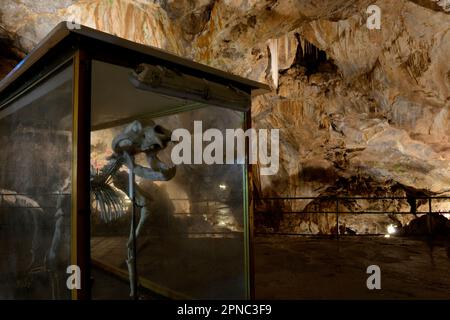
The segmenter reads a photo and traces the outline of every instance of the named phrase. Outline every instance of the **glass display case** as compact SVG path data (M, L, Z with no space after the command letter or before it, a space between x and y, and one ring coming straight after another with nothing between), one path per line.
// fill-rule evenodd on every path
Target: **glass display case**
M236 144L231 148L221 140L217 145L222 145L212 153L213 161L202 152L219 136L226 136L229 131L242 132L250 127L251 96L265 90L266 86L213 69L150 47L140 45L84 27L70 31L63 22L14 70L0 84L0 139L3 145L0 160L0 299L152 299L162 297L176 299L246 299L252 297L253 282L251 244L251 167L248 163L248 149ZM233 153L233 163L216 152L225 150ZM190 148L180 148L180 144L190 142Z
M57 299L70 297L70 292L57 286L65 278L67 265L70 265L71 235L70 221L71 217L72 123L72 90L73 68L70 64L57 71L54 75L9 104L0 111L0 139L3 146L0 155L0 278L0 299Z

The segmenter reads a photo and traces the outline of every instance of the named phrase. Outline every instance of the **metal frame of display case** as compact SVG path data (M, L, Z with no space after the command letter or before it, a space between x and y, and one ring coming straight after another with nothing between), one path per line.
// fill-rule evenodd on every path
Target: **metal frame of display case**
M164 65L190 75L216 83L237 88L251 97L269 91L269 86L236 76L177 56L155 48L139 44L83 26L78 29L69 30L67 22L62 22L21 62L0 82L0 111L4 109L9 103L21 96L50 76L57 70L71 62L73 66L73 110L72 183L72 206L71 263L79 266L83 271L81 277L81 290L72 290L72 299L91 299L90 269L91 265L90 254L90 147L91 121L91 79L92 61L96 60L134 69L141 63ZM249 201L244 207L244 237L247 298L254 298L253 239L252 166L246 164L244 190L244 195ZM251 128L251 113L249 105L245 115L244 129Z

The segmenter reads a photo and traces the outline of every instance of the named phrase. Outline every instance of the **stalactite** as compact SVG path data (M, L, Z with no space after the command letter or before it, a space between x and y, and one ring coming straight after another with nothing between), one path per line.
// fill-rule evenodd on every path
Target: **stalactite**
M298 34L296 34L298 45L295 64L305 67L307 69L307 73L310 74L317 72L320 64L327 61L327 56L326 52L321 50Z
M269 47L271 58L271 72L272 78L275 88L278 88L278 77L279 77L278 73L279 69L278 64L278 39L270 39L269 42Z
M450 12L450 0L432 0L434 3L435 1L437 5L438 5L444 9L444 11L449 12Z

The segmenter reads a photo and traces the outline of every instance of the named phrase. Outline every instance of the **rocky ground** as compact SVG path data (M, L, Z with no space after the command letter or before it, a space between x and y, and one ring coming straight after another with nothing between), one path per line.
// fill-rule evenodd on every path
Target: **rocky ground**
M450 257L448 253L449 244L444 241L436 242L432 248L424 239L345 236L338 240L334 238L290 237L257 237L255 243L255 286L257 299L448 299L450 295ZM126 279L119 279L99 269L93 269L94 278L93 295L95 299L128 299L128 290ZM107 253L100 261L123 267L123 250L116 250L103 240L100 249L100 243L95 239L95 259ZM198 283L180 290L181 280L177 277L175 284L170 273L170 265L166 260L164 269L154 269L147 277L152 278L165 272L169 272L168 278L157 278L162 284L183 292L194 290ZM369 290L366 284L368 277L367 268L372 265L380 266L381 273L381 290ZM151 264L159 264L159 260L153 255L141 255L141 259L152 261ZM223 288L216 277L210 283L210 288ZM141 273L149 272L148 263L141 262ZM196 266L196 272L202 273L207 264L201 263ZM189 279L196 280L195 275L191 269ZM154 296L148 295L144 299L154 299ZM182 258L178 257L174 261L181 262ZM202 291L206 288L204 283Z
M341 239L313 238L257 237L255 245L256 297L260 299L450 299L450 257L445 243L438 244L431 250L425 241L403 238L363 237L349 236ZM368 290L366 283L369 276L366 272L369 265L378 265L381 270L381 290Z

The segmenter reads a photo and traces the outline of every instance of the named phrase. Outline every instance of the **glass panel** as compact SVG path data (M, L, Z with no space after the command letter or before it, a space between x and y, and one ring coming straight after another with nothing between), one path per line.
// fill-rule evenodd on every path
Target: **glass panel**
M66 267L70 265L71 187L72 136L72 67L67 67L27 93L0 112L0 141L2 148L0 154L0 299L70 299L71 292L66 287Z
M138 227L137 250L137 269L140 287L138 294L142 298L154 298L160 295L172 298L217 299L242 299L247 297L247 280L244 218L247 213L247 202L245 194L245 164L208 165L204 164L181 164L176 166L176 175L168 181L154 181L136 176L137 220L144 222ZM94 173L101 173L108 163L107 159L113 152L111 145L114 138L123 131L136 118L145 126L152 126L148 119L154 120L153 126L159 126L171 131L181 128L187 129L193 142L194 121L201 121L203 132L210 128L218 129L225 138L225 129L244 128L244 114L235 110L204 105L131 88L127 78L131 70L115 66L107 72L110 77L118 80L108 84L117 83L127 88L105 86L97 74L101 69L105 73L105 64L97 70L94 62L93 107L94 130L91 135L91 161ZM93 299L128 298L130 293L128 281L127 247L130 231L131 201L127 198L128 169L123 165L116 175L112 175L111 183L114 190L120 197L125 213L120 217L101 219L101 204L93 198L91 253L93 264L94 285ZM166 148L158 152L158 157L163 163L170 164L174 144L170 143ZM136 164L149 168L148 160L142 153L136 156ZM104 90L113 93L113 99L107 97ZM114 76L114 70L121 74L122 80L117 79L118 75ZM123 93L127 98L119 98L117 93ZM163 101L171 101L161 108Z
M102 206L103 198L95 195L95 188L91 189L92 198L91 213L91 257L93 265L91 272L93 279L92 295L93 299L129 299L130 295L130 288L128 284L128 271L126 262L127 254L127 243L130 232L131 218L131 202L127 196L126 193L115 187L113 181L107 184L112 186L112 192L120 198L122 202L118 204L123 212L120 216L114 217L102 217ZM102 168L108 164L107 157L112 154L111 143L115 135L119 133L122 128L118 128L108 129L92 132L91 137L91 164L94 174L99 175ZM121 274L120 278L116 277Z

